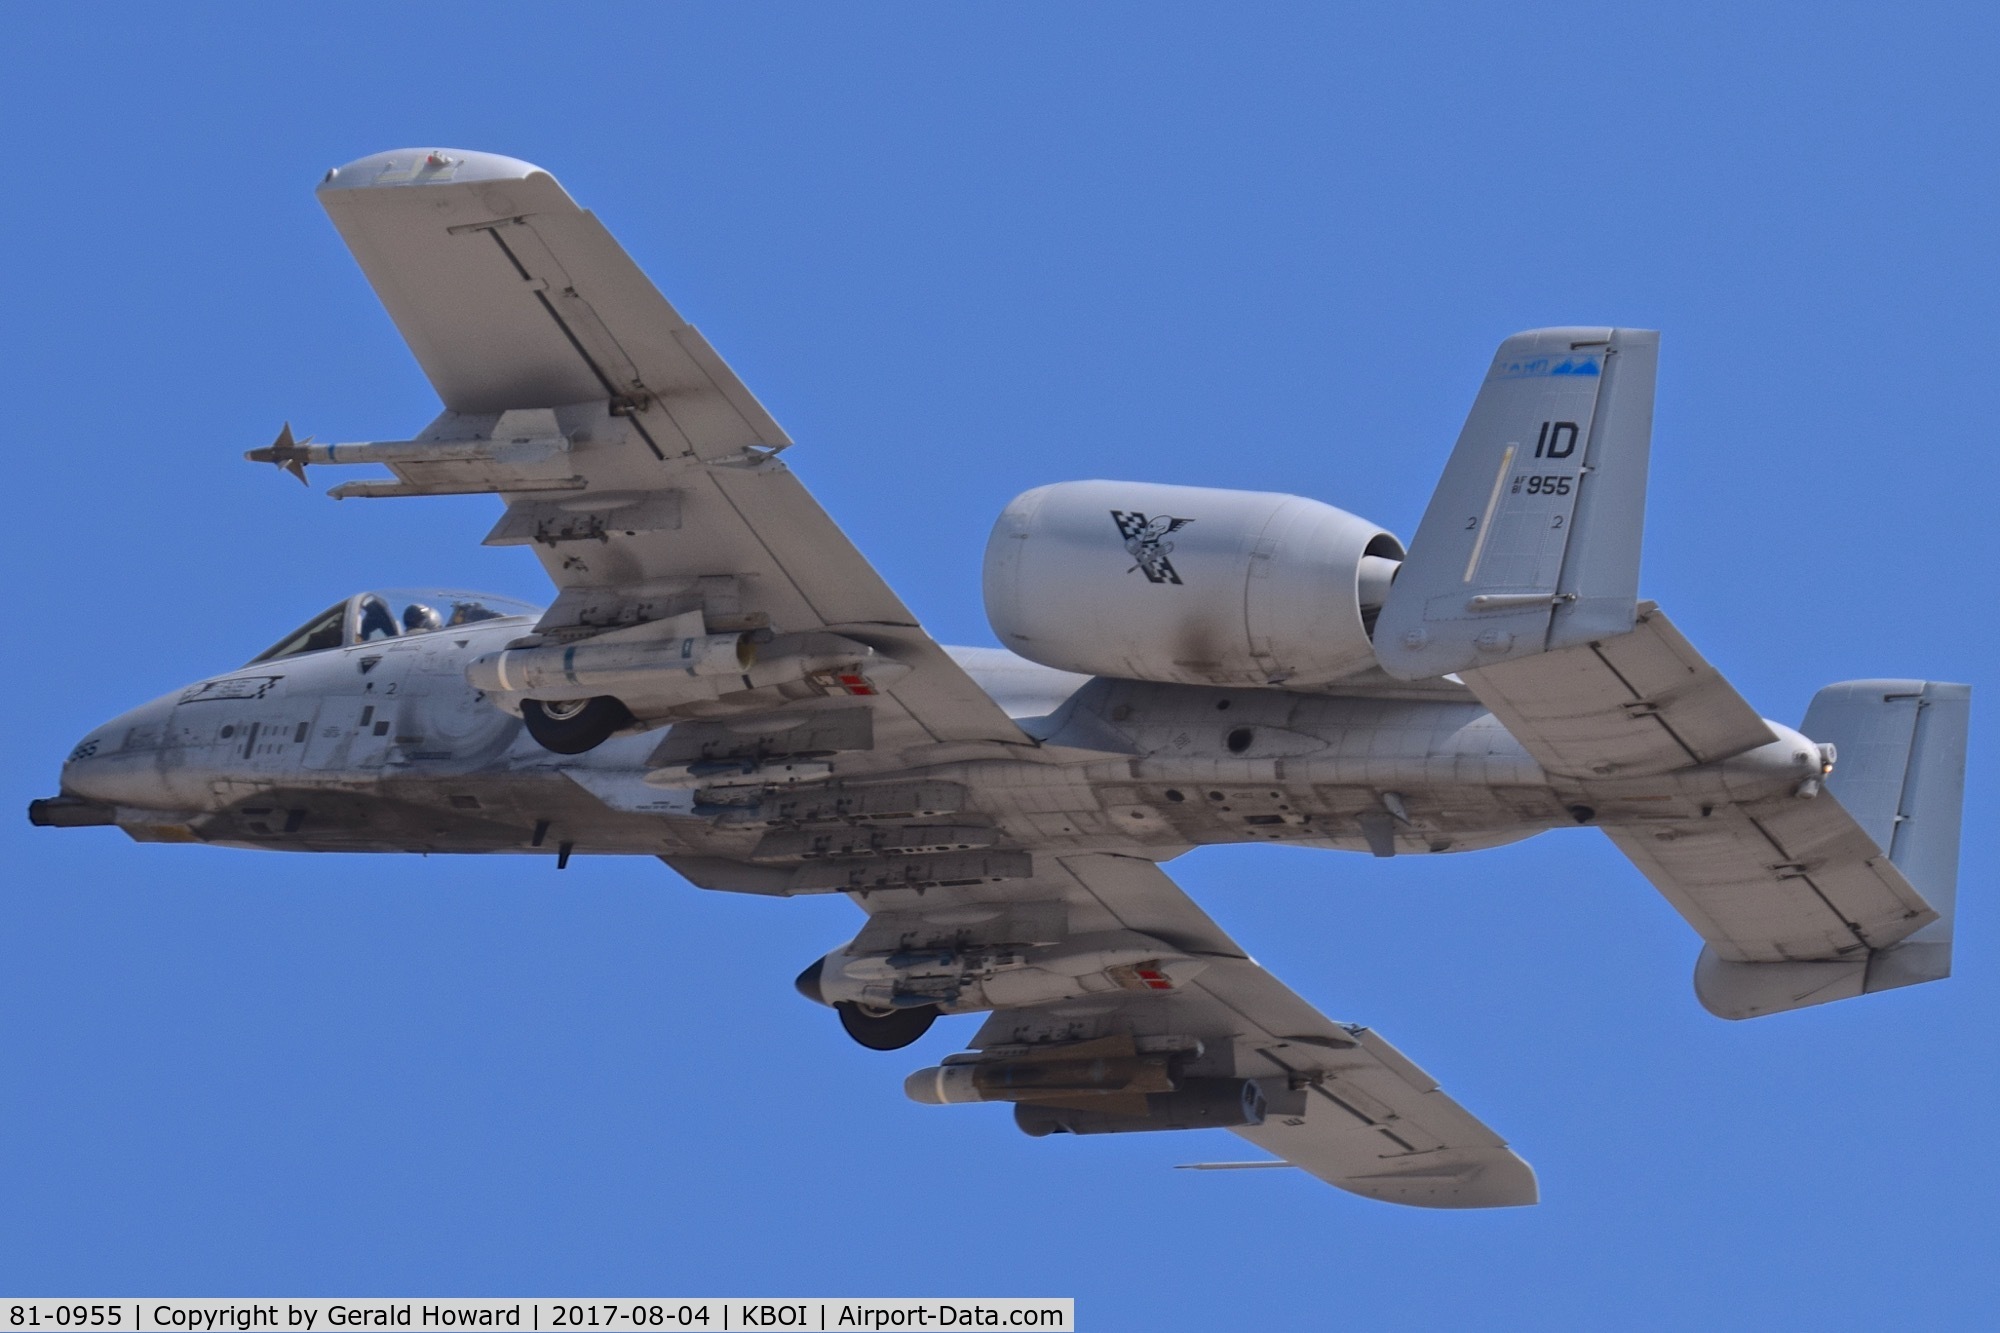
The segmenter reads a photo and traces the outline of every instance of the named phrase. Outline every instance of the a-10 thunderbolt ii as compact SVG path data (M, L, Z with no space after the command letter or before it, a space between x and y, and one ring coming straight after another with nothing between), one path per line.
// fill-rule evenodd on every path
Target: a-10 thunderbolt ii
M485 543L530 546L557 589L546 610L462 592L364 592L324 611L253 660L106 722L77 745L37 823L118 826L137 839L277 850L652 855L702 889L769 895L847 893L867 924L796 979L866 1047L901 1048L943 1014L988 1013L966 1051L906 1080L920 1103L1006 1102L1029 1135L1223 1127L1343 1190L1432 1208L1521 1205L1537 1198L1533 1171L1421 1069L1369 1028L1329 1020L1250 959L1160 868L1197 844L1272 841L1390 856L1488 848L1556 828L1601 828L1704 939L1693 982L1706 1008L1739 1019L1947 976L1969 694L1963 684L1881 679L1828 686L1796 729L1761 718L1637 589L1658 336L1621 328L1542 328L1503 341L1412 543L1311 498L1128 482L1045 485L1005 506L984 557L984 604L1004 650L945 648L933 641L783 463L789 439L721 359L550 175L524 162L475 152L410 150L371 156L328 173L318 195L445 404L411 440L328 445L282 437L249 457L288 468L380 463L394 478L342 483L335 497L497 494L506 505Z

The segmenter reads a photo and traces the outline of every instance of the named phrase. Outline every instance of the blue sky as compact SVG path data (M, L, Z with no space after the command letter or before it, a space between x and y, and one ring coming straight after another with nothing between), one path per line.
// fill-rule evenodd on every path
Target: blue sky
M7 809L52 792L67 747L109 714L240 661L337 596L366 585L449 583L541 598L540 573L520 550L481 549L490 500L334 504L238 457L288 421L325 439L402 438L436 402L311 195L326 167L399 145L474 147L538 161L599 215L800 441L788 460L941 639L985 644L977 558L998 509L1028 486L1091 475L1298 492L1412 532L1495 342L1537 324L1620 323L1664 330L1645 588L1766 715L1795 722L1820 684L1865 675L1992 682L1996 175L1995 14L1982 7L1259 5L17 7L0 61L9 274L5 347L15 698L3 718ZM1584 830L1468 857L1370 859L1264 848L1198 850L1173 871L1260 959L1332 1015L1381 1029L1538 1167L1546 1201L1534 1210L1453 1216L1371 1205L1289 1173L1173 1173L1172 1163L1238 1153L1225 1135L1028 1141L996 1109L913 1106L900 1079L971 1035L958 1019L898 1056L861 1051L788 983L856 922L845 901L760 902L692 890L652 861L281 857L0 823L0 1290L14 1294L1072 1294L1086 1327L1973 1327L1998 1307L1991 799L1976 713L1955 980L1735 1026L1707 1017L1691 997L1694 937L1601 836Z

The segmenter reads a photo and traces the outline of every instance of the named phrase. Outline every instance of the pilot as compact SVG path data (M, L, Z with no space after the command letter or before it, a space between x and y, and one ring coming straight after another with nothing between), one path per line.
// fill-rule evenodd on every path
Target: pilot
M402 620L405 633L420 633L443 628L443 619L437 610L423 603L412 603L404 609Z

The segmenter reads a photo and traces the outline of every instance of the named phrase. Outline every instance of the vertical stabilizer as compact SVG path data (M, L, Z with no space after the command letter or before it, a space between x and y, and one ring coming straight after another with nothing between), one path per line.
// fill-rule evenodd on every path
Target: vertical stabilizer
M1801 728L1810 739L1835 745L1838 759L1826 784L1941 917L1900 944L1878 952L1871 961L1866 990L1873 991L1944 978L1950 974L1971 690L1968 684L1908 680L1870 680L1834 684L1816 693Z
M1428 678L1627 633L1634 627L1658 345L1657 332L1605 328L1557 328L1518 333L1501 344L1375 628L1375 646L1384 669L1403 680Z
M1945 978L1950 975L1970 696L1968 685L1910 680L1866 680L1829 685L1815 696L1801 727L1807 738L1835 746L1837 758L1826 788L1936 914L1937 918L1899 941L1850 958L1818 961L1731 962L1705 947L1696 969L1696 992L1704 1005L1719 1016L1742 1019Z

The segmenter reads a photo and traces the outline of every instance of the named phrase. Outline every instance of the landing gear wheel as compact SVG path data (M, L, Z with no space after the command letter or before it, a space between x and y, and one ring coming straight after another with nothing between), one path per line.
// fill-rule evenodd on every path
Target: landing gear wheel
M528 732L544 749L561 754L581 754L595 748L633 720L630 711L617 699L607 695L583 700L557 701L525 700L522 704L522 716Z
M879 1010L864 1007L853 1002L844 1001L834 1005L844 1029L856 1042L869 1049L887 1051L906 1047L922 1037L938 1016L940 1012L935 1005Z

